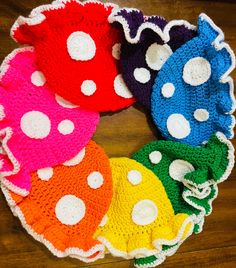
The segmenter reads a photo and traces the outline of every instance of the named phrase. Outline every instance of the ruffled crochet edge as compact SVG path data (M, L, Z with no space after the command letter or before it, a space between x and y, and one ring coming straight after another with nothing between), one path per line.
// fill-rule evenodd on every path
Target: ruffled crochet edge
M226 49L230 56L231 60L231 65L221 77L219 82L223 84L228 84L229 86L229 92L232 103L232 105L231 109L227 114L231 115L231 119L232 123L229 127L231 135L230 134L230 138L231 140L234 136L234 127L236 123L235 118L232 114L235 111L236 107L236 101L234 93L234 81L230 75L230 73L234 70L236 66L236 62L235 55L229 44L224 41L225 37L223 32L213 21L213 20L204 13L199 14L199 18L202 22L204 20L208 22L213 29L218 33L218 35L214 41L213 40L212 44L217 51L219 51L223 49Z
M159 239L153 240L152 245L156 249L152 250L145 248L141 248L133 250L132 251L128 253L121 250L116 249L114 246L106 237L102 235L99 235L95 238L99 241L104 245L113 256L117 257L121 257L125 259L132 259L138 256L139 254L149 256L158 254L162 249L163 244L164 245L168 245L170 246L178 244L179 246L192 234L194 227L195 215L189 215L182 223L182 225L174 239L170 240L166 239ZM184 234L189 224L191 224L188 231L184 237Z
M5 136L1 142L1 146L2 146L4 151L7 155L8 159L10 160L14 170L1 172L1 168L0 171L1 181L7 188L16 193L22 196L27 196L29 192L25 189L19 187L15 185L10 181L6 177L11 176L17 174L20 170L20 164L17 160L12 152L8 146L8 142L11 138L13 134L13 131L11 127L7 127L1 130L0 131L0 135L5 135ZM3 61L0 67L0 82L4 77L4 76L7 72L10 66L11 61L17 54L28 51L32 51L35 49L32 47L22 47L20 48L14 49ZM1 120L5 118L4 110L4 106L2 110L1 108L0 118Z
M182 195L185 202L194 208L200 211L201 212L197 215L195 215L194 223L199 225L199 229L197 233L198 233L202 232L204 224L205 218L205 217L210 215L211 214L213 209L212 206L213 201L217 198L218 194L218 189L217 185L213 185L213 190L209 192L210 195L212 191L214 191L214 193L213 195L207 202L209 206L210 210L207 212L203 206L198 205L198 204L193 202L190 198L193 197L199 199L204 199L207 197L203 197L201 198L190 190L186 189L183 193Z
M11 138L13 133L12 128L8 127L4 128L5 129L0 130L0 136L3 135L5 135L1 142L1 145L3 149L11 163L13 167L13 169L9 171L1 171L0 169L0 179L2 184L12 191L22 196L26 196L28 195L28 191L15 185L10 181L6 178L8 177L17 174L20 170L20 164L15 157L9 148L8 143L8 142Z
M191 191L187 189L187 190L183 192L183 197L186 202L193 207L199 210L201 214L197 215L194 215L193 220L194 218L194 223L199 225L200 229L199 229L198 233L202 232L205 219L205 216L209 216L211 214L212 210L212 203L216 198L218 195L218 189L217 185L213 185L215 192L214 196L210 199L209 199L208 203L210 208L210 210L207 214L203 207L199 206L195 203L190 200L189 197L193 197L200 198ZM182 241L176 244L170 248L163 250L159 253L158 254L154 254L155 260L151 262L148 262L144 264L137 262L138 258L134 261L134 266L138 268L146 268L151 267L149 268L155 267L161 264L165 261L168 256L171 256L175 254L184 241Z
M7 188L2 185L1 188L3 193L12 212L14 216L18 217L24 229L37 241L43 244L56 256L60 258L68 257L69 256L73 258L75 258L87 263L93 262L104 257L105 248L104 245L100 244L93 247L88 251L84 251L84 250L72 247L73 248L68 248L63 252L55 248L49 241L45 239L43 235L38 234L27 224L23 213L12 198ZM92 258L88 258L97 252L100 252L94 257Z
M166 250L163 250L162 252L155 255L156 260L148 263L142 264L137 262L138 259L135 259L134 264L135 267L138 268L153 268L163 263L166 259L166 258L175 254L184 241Z
M145 22L137 29L137 33L133 38L131 35L130 30L130 26L126 19L120 15L119 14L120 10L125 10L129 13L133 11L136 11L141 12L137 9L131 8L119 8L114 10L111 14L108 19L110 23L118 22L122 25L126 41L132 44L137 44L140 40L143 31L147 29L151 30L161 37L162 40L166 43L170 40L170 36L169 33L172 28L176 26L184 26L189 29L192 30L196 30L196 26L192 25L188 21L184 20L173 20L168 23L167 24L164 28L164 30L163 30L158 26L155 24L151 22ZM149 16L152 17L154 16Z
M11 53L7 55L0 66L0 79L1 81L8 70L9 69L11 60L13 60L17 55L18 54L25 52L32 52L34 51L34 47L30 46L24 46L26 47L22 47L14 49Z
M229 162L224 173L221 177L217 182L213 179L211 179L207 181L202 184L197 184L192 181L188 180L187 181L185 177L183 180L183 184L192 191L195 192L203 188L207 188L212 185L220 183L224 181L228 178L231 173L231 172L234 167L235 160L234 151L235 151L233 146L231 142L227 139L223 133L219 132L218 132L214 135L216 135L220 142L221 142L226 145L228 149L228 153L227 158Z
M39 6L33 9L28 17L19 16L15 22L14 23L10 31L10 34L14 41L19 42L14 38L14 33L20 26L25 24L29 26L37 25L43 22L46 18L44 14L42 13L45 11L49 11L61 9L65 7L67 3L74 2L78 3L82 6L84 6L90 3L93 3L101 5L107 10L110 6L113 9L118 9L118 5L111 3L105 3L95 0L87 0L82 2L79 0L56 0L51 3L52 4L47 4Z

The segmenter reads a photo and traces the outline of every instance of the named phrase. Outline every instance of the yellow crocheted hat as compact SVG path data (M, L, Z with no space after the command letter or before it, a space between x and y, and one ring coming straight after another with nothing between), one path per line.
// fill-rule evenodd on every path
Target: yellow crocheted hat
M133 160L126 158L114 158L110 160L112 170L113 182L113 199L107 214L106 221L103 222L103 226L99 227L95 235L98 240L102 242L113 255L126 258L149 256L157 253L161 251L163 245L174 245L182 242L192 233L193 227L193 217L183 213L175 215L173 208L169 200L161 181L157 178L153 172L146 168L141 164Z

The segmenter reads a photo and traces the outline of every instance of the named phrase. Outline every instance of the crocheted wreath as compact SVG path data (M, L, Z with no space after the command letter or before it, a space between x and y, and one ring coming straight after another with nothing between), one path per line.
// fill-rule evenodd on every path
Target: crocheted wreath
M233 93L233 80L229 75L235 66L235 57L229 45L225 43L223 33L206 14L200 14L197 27L184 20L167 21L159 16L145 16L140 10L120 7L113 4L90 0L82 3L78 0L56 0L52 4L41 6L33 10L28 18L19 17L11 29L12 37L21 44L30 45L14 50L4 61L0 69L0 176L1 188L12 211L29 234L44 245L57 257L73 257L88 263L104 257L106 253L133 260L136 267L154 267L164 262L167 256L173 255L188 237L203 230L205 218L213 212L212 204L218 193L218 184L228 178L234 165L234 149L229 139L233 137L235 100ZM100 146L91 140L99 120L99 111L117 111L131 105L136 101L146 107L165 140L150 142L129 158L109 158Z

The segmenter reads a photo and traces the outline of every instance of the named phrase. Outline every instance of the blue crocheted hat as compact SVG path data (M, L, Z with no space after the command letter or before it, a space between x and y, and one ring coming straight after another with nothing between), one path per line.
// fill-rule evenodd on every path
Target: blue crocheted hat
M165 138L193 145L199 145L209 140L210 136L218 131L224 133L228 139L233 137L233 129L235 122L235 118L231 115L235 108L235 100L233 94L233 81L229 74L235 68L235 57L228 44L224 43L224 34L213 22L207 15L201 14L198 21L198 36L194 38L178 49L166 62L156 78L151 98L152 114L155 123Z

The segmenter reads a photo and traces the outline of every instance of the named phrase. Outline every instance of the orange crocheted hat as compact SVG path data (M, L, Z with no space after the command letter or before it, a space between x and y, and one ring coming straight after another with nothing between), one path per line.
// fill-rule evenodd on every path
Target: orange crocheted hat
M85 262L90 262L102 257L104 253L104 246L98 241L93 239L93 235L98 227L107 211L111 201L112 195L112 186L111 171L108 158L101 147L91 141L76 157L66 162L62 165L51 168L42 169L32 174L32 189L29 195L25 198L15 194L3 186L2 189L14 214L18 216L23 226L34 238L42 243L55 255L59 257L64 257L68 256L80 259Z

